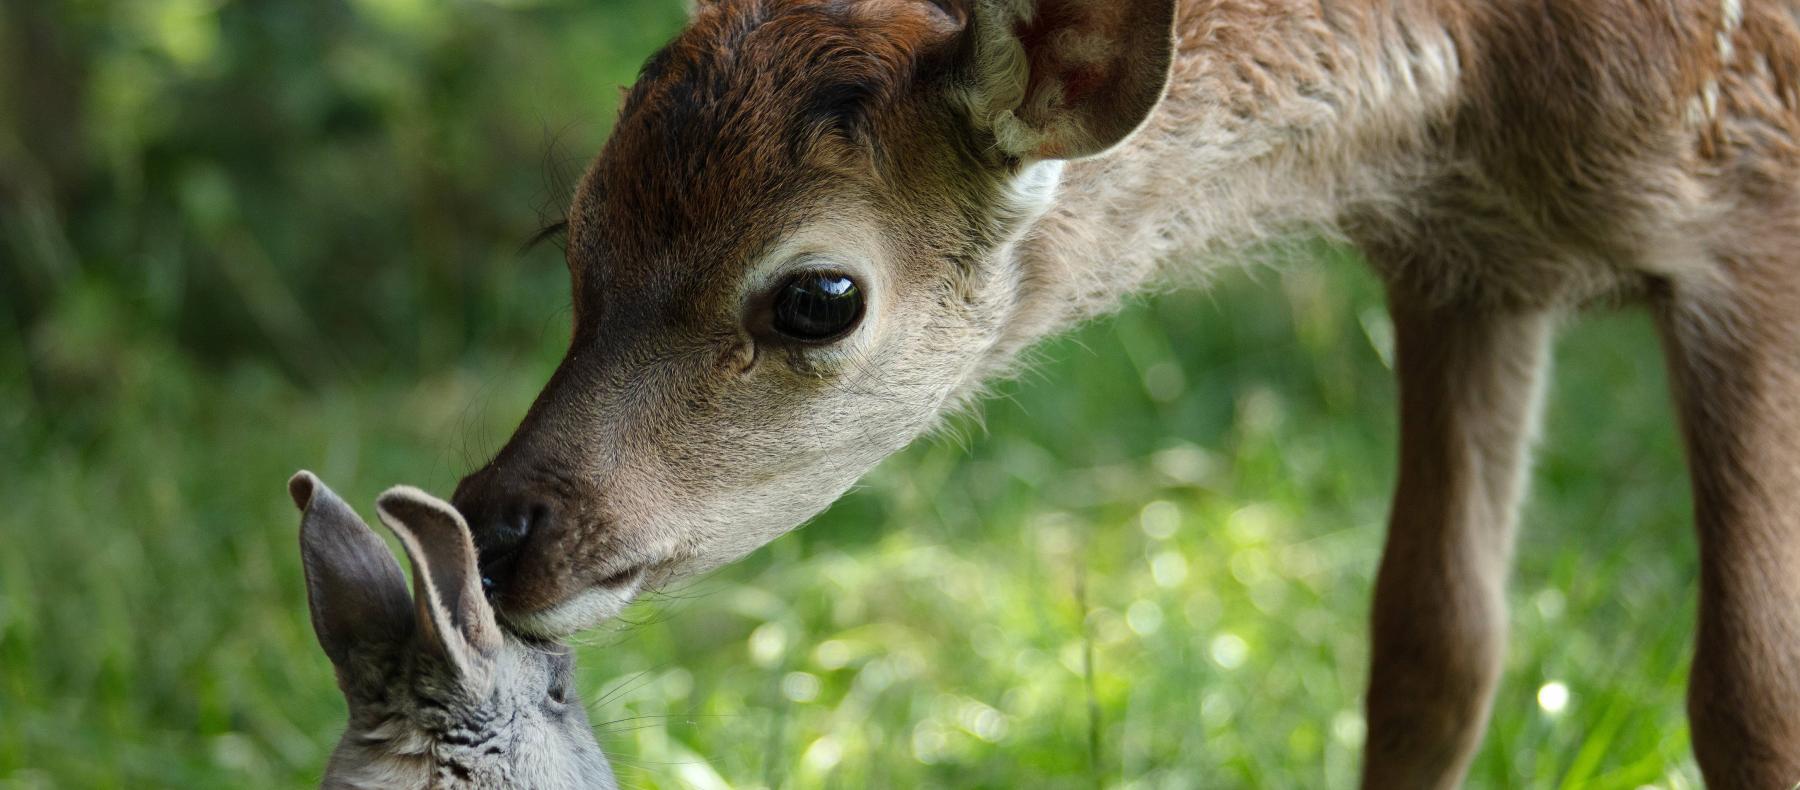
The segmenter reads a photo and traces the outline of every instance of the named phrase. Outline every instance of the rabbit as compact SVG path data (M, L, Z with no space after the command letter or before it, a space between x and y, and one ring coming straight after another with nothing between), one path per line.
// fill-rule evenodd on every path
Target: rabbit
M300 544L312 623L349 706L349 724L329 761L321 785L327 788L617 788L616 780L573 687L574 656L566 646L524 640L502 631L480 585L474 545L464 519L451 506L417 489L401 486L383 493L376 506L381 520L399 539L412 566L413 594L387 546L338 495L304 470L289 480L289 494L302 512Z

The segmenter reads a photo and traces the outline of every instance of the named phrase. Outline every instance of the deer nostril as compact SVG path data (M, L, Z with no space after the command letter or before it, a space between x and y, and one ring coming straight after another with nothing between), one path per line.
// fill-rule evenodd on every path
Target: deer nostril
M542 502L515 502L498 509L496 515L482 528L477 530L476 542L483 589L491 593L507 581L513 570L519 551L534 532L542 530L551 521L550 508Z
M490 541L495 551L503 553L512 551L528 537L532 528L532 508L513 507L507 509L490 533Z

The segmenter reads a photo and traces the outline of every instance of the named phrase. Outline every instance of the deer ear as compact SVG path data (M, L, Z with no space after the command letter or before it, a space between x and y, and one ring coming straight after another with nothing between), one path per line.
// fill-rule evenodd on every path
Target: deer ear
M1168 86L1175 50L1174 27L1176 0L952 0L953 5L967 6L973 18L966 53L966 101L976 128L993 135L1000 151L1023 160L1077 159L1099 155L1124 141L1148 119Z
M378 499L377 509L382 521L398 536L413 567L414 599L421 643L426 649L438 651L465 679L477 679L501 644L501 634L493 610L486 601L480 584L476 550L466 522L452 506L413 487L393 487Z
M291 499L302 512L300 545L313 627L323 649L340 673L348 668L352 651L362 646L399 644L410 634L409 599L405 580L386 544L367 526L345 502L308 471L300 471L288 483Z

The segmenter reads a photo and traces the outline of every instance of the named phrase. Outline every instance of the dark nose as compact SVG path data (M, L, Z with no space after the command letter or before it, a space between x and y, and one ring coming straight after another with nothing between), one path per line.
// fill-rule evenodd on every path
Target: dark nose
M484 470L466 478L458 487L452 502L469 524L476 546L484 590L491 596L504 588L512 575L521 551L533 534L545 531L551 522L552 512L547 502L506 482L503 477Z

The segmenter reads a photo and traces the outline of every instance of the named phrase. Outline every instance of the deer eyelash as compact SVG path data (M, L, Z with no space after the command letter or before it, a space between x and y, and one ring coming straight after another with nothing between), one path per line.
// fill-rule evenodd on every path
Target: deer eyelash
M560 247L566 238L569 222L564 218L543 226L533 233L519 248L519 254L523 255L530 252L542 244L554 240Z

